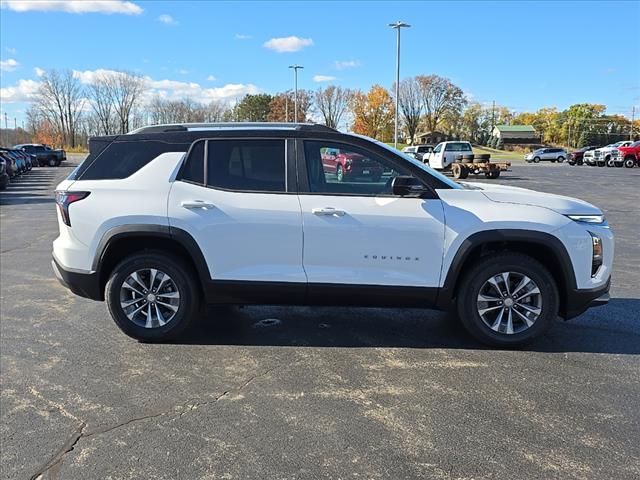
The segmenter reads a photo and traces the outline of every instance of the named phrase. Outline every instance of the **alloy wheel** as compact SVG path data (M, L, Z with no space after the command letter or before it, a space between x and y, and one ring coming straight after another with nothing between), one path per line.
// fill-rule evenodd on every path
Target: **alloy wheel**
M532 327L542 312L542 294L537 284L530 278L523 274L516 272L503 272L492 276L482 285L477 298L477 311L484 324L497 333L510 335L520 333Z
M174 318L180 307L180 293L173 279L167 273L151 268L133 271L124 281L120 289L120 305L127 318L138 326L146 328L156 328L164 326Z

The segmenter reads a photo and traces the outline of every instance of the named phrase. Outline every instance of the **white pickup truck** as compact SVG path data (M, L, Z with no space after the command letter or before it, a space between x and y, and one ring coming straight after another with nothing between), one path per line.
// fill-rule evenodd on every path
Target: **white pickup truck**
M490 154L474 154L471 144L466 141L448 141L439 143L432 152L423 156L423 161L436 170L450 170L455 178L466 178L470 173L477 175L484 172L486 178L493 179L500 177L500 171L506 171L510 167L510 163L496 163L490 162Z

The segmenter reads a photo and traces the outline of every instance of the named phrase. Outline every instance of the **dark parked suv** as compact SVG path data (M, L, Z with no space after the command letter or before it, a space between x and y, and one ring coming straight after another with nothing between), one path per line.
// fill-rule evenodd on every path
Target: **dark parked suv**
M66 153L63 149L56 150L46 145L38 144L21 144L13 147L14 148L36 156L38 165L43 166L47 165L52 167L60 165L62 161L66 160Z
M586 146L574 151L569 154L568 161L568 165L583 165L583 159L585 152L599 148L599 146Z

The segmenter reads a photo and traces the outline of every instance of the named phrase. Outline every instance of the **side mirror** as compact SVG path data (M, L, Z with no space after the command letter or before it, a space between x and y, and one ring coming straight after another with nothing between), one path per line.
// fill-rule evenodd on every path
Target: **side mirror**
M391 185L393 194L399 196L419 196L429 191L427 187L415 177L409 176L397 176L392 181Z

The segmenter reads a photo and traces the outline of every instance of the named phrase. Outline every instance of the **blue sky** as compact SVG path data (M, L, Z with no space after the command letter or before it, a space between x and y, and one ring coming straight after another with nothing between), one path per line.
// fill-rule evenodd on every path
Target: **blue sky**
M21 120L38 81L37 69L75 69L83 82L90 82L94 71L101 69L122 69L135 71L149 78L149 88L170 98L188 96L195 100L221 99L229 102L245 93L261 91L272 93L292 88L293 78L287 66L295 62L305 67L300 74L300 88L315 89L330 82L352 88L368 89L374 82L389 87L395 78L395 33L386 24L400 19L413 25L402 32L401 77L433 73L451 78L475 101L497 103L518 111L583 102L606 103L610 112L630 115L632 104L640 111L640 39L632 26L640 16L640 2L548 2L388 2L384 1L326 2L101 1L84 3L43 1L36 4L2 0L0 15L2 111ZM334 80L314 82L331 76Z

